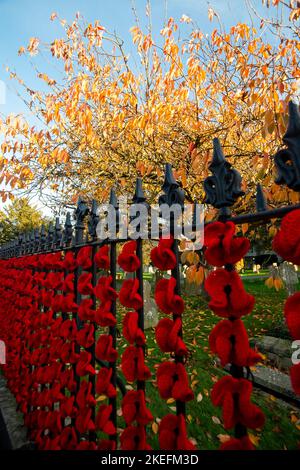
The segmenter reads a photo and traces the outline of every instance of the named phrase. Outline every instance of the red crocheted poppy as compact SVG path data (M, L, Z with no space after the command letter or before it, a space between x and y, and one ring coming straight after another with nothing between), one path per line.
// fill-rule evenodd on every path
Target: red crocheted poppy
M145 430L143 426L128 426L122 433L120 437L121 449L124 450L151 450L151 448L146 442L146 434Z
M65 397L65 398L60 404L60 412L63 419L68 418L66 417L74 418L76 417L78 410L76 406L74 406L75 398L74 396L69 396L71 397Z
M139 316L137 312L128 312L125 316L122 323L123 323L123 334L126 340L131 344L144 345L146 341L144 333L140 327L138 326Z
M159 241L158 246L153 248L150 253L150 257L153 265L162 271L165 271L174 269L176 265L176 258L175 254L172 250L173 243L174 241L173 236L169 238L161 238Z
M94 292L97 298L98 298L103 302L109 301L113 301L117 299L118 295L114 288L112 286L111 288L112 278L111 276L104 276L99 278L97 285L94 289Z
M115 326L117 322L116 318L112 312L111 313L112 303L111 301L105 301L107 302L103 302L95 312L95 322L99 325L103 327L111 326Z
M119 294L119 299L121 304L127 308L131 308L135 310L139 310L143 305L143 300L141 296L138 292L139 287L139 283L138 279L129 279L123 281Z
M185 402L192 400L194 397L193 391L190 388L188 382L188 377L184 365L180 363L165 361L158 367L157 372L157 383L159 392L161 397L165 399L172 398Z
M241 438L232 438L225 442L220 446L220 450L254 450L255 448L248 436L245 436Z
M72 343L63 343L61 347L60 356L61 361L66 364L69 363L73 364L78 361L79 357L77 353L75 353L75 346L74 342L70 342Z
M77 288L79 293L83 295L92 295L93 293L93 287L91 283L92 278L92 274L90 273L85 273L81 274L78 280L78 286Z
M161 450L195 450L195 446L189 440L187 436L185 420L183 415L179 415L167 414L161 421L159 427L159 445Z
M238 366L251 366L262 359L260 355L250 349L247 332L242 321L238 319L233 321L227 320L223 320L216 325L210 334L209 341L211 351L219 356L222 366L224 366L228 363L232 363Z
M61 449L66 450L75 450L78 444L76 433L76 431L74 427L65 427L62 431L60 437L60 443Z
M218 221L207 225L206 226L204 232L204 244L205 250L204 254L207 261L210 265L220 267L227 264L235 264L247 253L250 247L250 243L249 240L243 237L235 237L236 228L234 223L229 221L224 223Z
M96 389L96 393L99 395L106 395L108 398L112 398L116 396L116 388L112 385L111 381L112 373L112 369L110 368L102 367L99 371L98 375L97 376Z
M59 334L62 338L70 340L75 339L77 334L77 327L75 319L68 319L62 322L59 330Z
M75 391L76 387L76 383L74 379L74 373L73 369L68 369L66 370L61 372L60 377L61 388L66 388L72 393Z
M89 407L93 407L96 405L96 401L92 393L92 383L85 380L80 381L80 386L78 392L76 396L76 401L80 409L81 408Z
M104 432L109 435L113 435L116 434L116 430L115 426L111 420L110 417L111 417L112 409L112 405L101 405L99 408L96 418L95 422L96 426L96 429Z
M75 421L75 427L78 432L82 434L83 434L90 431L94 431L95 429L95 425L92 419L92 410L89 408L83 408L79 410L79 411Z
M45 427L47 430L48 428L51 433L56 434L61 433L62 429L62 423L61 416L60 412L56 411L49 411L46 413L45 422Z
M76 374L81 377L86 375L88 374L93 375L95 374L95 370L93 366L90 363L92 359L92 356L89 352L85 351L81 351L79 355L79 357L78 361L76 365Z
M83 299L80 304L78 308L78 315L80 319L84 321L87 320L92 322L95 321L95 310L93 310L93 303L92 299Z
M135 240L133 240L124 244L124 245L120 254L119 255L117 260L119 265L124 271L129 272L135 272L140 266L140 261L137 255L136 254L137 244Z
M104 334L99 337L96 347L95 352L97 359L106 361L110 362L114 362L117 360L118 354L118 353L114 347L113 349L113 340L111 335L106 335Z
M43 290L40 294L40 303L44 305L45 307L49 308L51 307L55 297L54 298L54 293L53 291L49 291Z
M74 291L74 277L75 277L73 273L69 273L65 278L62 286L62 290L65 292L69 293L73 293Z
M300 395L300 363L293 365L290 369L290 377L292 386L295 393L295 394Z
M91 451L97 450L97 446L95 442L90 441L86 440L83 440L82 442L81 440L76 449L76 450Z
M224 269L218 269L210 273L205 282L205 289L210 297L209 307L213 310L216 315L223 317L232 317L239 318L244 315L249 314L252 310L254 305L255 299L252 295L248 294L244 289L242 281L239 275L234 271L228 271Z
M43 267L49 270L54 269L62 269L63 265L62 257L62 253L61 252L57 252L59 253L47 254L43 259Z
M61 290L63 283L63 273L59 272L51 272L49 273L48 273L43 284L47 289L60 290Z
M122 371L125 377L128 382L133 382L136 380L142 381L146 380L151 377L151 373L149 369L144 362L144 355L142 347L128 346L123 353L122 357L121 366Z
M300 208L291 212L284 216L282 220L280 230L276 234L273 240L272 246L274 251L280 255L284 259L298 265L300 264Z
M159 347L163 352L174 352L178 356L183 356L187 355L188 351L186 346L179 334L181 330L182 326L182 321L178 316L174 321L168 318L161 319L156 327L155 332L156 340Z
M232 428L238 423L252 429L259 428L263 426L265 419L263 412L257 406L250 402L251 393L253 388L251 382L245 379L236 379L230 376L222 377L217 383L214 384L211 394L212 401L215 406L221 406L224 424L224 428L228 429Z
M95 330L93 325L91 324L85 324L81 329L77 331L76 338L77 343L81 346L86 349L91 347L94 343L95 342L94 333Z
M85 270L89 269L92 265L91 255L92 253L92 248L91 246L87 246L80 249L78 253L76 258L77 262L77 264L83 268Z
M109 246L107 245L105 245L99 249L94 258L94 260L98 268L103 270L107 270L110 268L109 253Z
M102 450L115 450L116 448L116 442L113 440L105 439L101 439L98 445L97 449L101 451Z
M285 319L291 335L295 339L300 339L300 291L289 297L286 301L284 309Z
M73 271L76 269L77 265L77 261L74 256L74 253L70 251L68 252L67 252L63 261L63 266L66 271Z
M172 313L177 315L181 315L184 310L184 304L183 300L180 296L175 293L176 284L176 280L173 276L169 279L162 279L157 282L155 290L155 299L156 303L162 312L168 314Z
M131 391L127 392L122 401L122 407L123 417L127 425L131 424L135 421L141 425L146 425L153 420L152 414L146 406L145 395L143 390L139 390L135 391Z

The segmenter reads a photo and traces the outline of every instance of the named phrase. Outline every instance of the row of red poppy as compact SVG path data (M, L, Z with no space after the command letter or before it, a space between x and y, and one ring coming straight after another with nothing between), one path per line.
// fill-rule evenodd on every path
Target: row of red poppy
M300 209L291 212L283 218L280 229L276 234L273 241L273 249L285 260L291 262L296 265L300 265ZM294 340L300 340L300 292L298 292L288 297L285 303L284 312L285 320L291 335ZM300 363L296 364L293 364L290 370L290 376L293 389L296 394L300 396Z

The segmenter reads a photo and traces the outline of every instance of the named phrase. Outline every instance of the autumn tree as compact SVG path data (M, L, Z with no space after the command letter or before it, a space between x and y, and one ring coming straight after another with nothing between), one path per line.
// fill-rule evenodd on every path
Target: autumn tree
M161 184L164 162L171 162L189 200L204 200L202 182L207 175L212 149L212 137L219 137L228 159L242 174L246 195L236 208L236 212L252 207L255 184L261 181L270 207L287 202L298 202L298 195L274 184L273 155L279 146L286 127L288 101L298 93L300 42L290 35L285 38L275 34L269 42L262 31L264 24L261 20L257 27L239 23L226 30L218 14L210 8L208 14L216 28L208 35L201 31L195 21L184 14L178 22L172 17L163 25L158 39L152 31L150 5L148 1L147 15L148 27L143 30L137 17L131 30L135 56L129 56L122 39L110 32L98 21L88 25L79 14L70 25L55 13L51 16L51 21L60 21L63 31L62 37L47 45L37 38L31 38L27 47L21 47L18 54L27 54L32 61L40 53L50 58L61 71L52 77L35 68L37 75L47 88L33 90L12 70L9 75L19 83L24 100L41 124L33 126L21 116L8 116L3 118L0 124L3 139L0 158L1 180L4 184L1 194L4 199L18 192L49 188L59 204L73 203L79 194L102 201L107 198L110 189L113 185L122 194L131 193L134 178L141 175L150 201L154 199Z

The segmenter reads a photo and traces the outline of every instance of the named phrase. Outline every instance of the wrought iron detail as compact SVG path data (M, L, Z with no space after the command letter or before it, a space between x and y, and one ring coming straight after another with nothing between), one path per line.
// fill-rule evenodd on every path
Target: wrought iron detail
M173 173L171 164L167 163L165 167L165 175L164 182L162 186L163 193L159 198L159 205L166 204L170 206L174 204L177 204L183 207L185 194L179 182L175 180Z
M52 223L50 222L48 229L47 244L47 248L50 249L53 247L54 235L54 228Z
M299 106L290 100L289 105L289 120L287 130L283 137L283 141L287 148L279 150L275 155L274 159L277 171L277 177L275 181L278 185L286 184L291 190L300 191L300 119Z
M71 216L70 212L67 212L64 226L63 237L63 243L67 246L69 246L71 244L73 236L73 228L71 220Z
M96 229L99 222L99 218L98 211L97 212L98 207L97 203L95 199L93 199L92 202L91 210L90 210L88 222L88 232L90 236L94 239L98 238L97 237Z
M59 217L56 217L55 223L54 234L54 244L56 248L59 248L62 242L62 232L61 228L60 221Z
M260 184L257 184L256 201L256 211L259 212L263 212L267 210L267 205L265 196L262 188Z
M204 202L211 205L216 208L222 208L232 206L237 199L245 193L241 189L241 185L242 179L240 174L236 169L232 168L232 165L226 160L218 138L213 138L213 157L209 167L210 170L213 175L208 177L204 180L204 188L206 195Z

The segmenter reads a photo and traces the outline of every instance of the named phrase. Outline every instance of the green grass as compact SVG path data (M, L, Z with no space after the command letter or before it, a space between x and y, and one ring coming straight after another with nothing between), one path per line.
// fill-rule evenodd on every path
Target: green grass
M210 391L215 381L224 374L223 370L216 365L214 357L210 354L208 344L208 337L212 328L220 319L207 309L207 301L200 296L185 298L186 306L184 317L184 339L191 353L186 365L191 381L195 396L195 400L187 404L188 434L196 440L198 449L217 449L220 444L220 435L232 434L231 430L227 431L223 428L220 410L212 405L210 398ZM259 449L296 449L300 438L300 416L299 409L284 404L276 398L262 392L254 390L253 401L262 408L266 416L266 424L262 430L250 431ZM247 290L256 297L256 304L252 314L244 318L249 337L258 336L274 329L278 323L282 323L282 308L286 295L284 290L278 292L268 289L261 280L248 281L244 283ZM173 413L175 409L175 403L167 403L159 397L155 381L155 369L161 361L167 360L169 356L160 352L155 342L153 329L147 331L147 345L148 349L147 362L154 373L152 379L147 382L147 396L148 404L155 418L159 420L168 413ZM154 449L158 448L156 428L149 425L148 430L148 440ZM127 346L126 342L120 337L118 346L120 353Z

